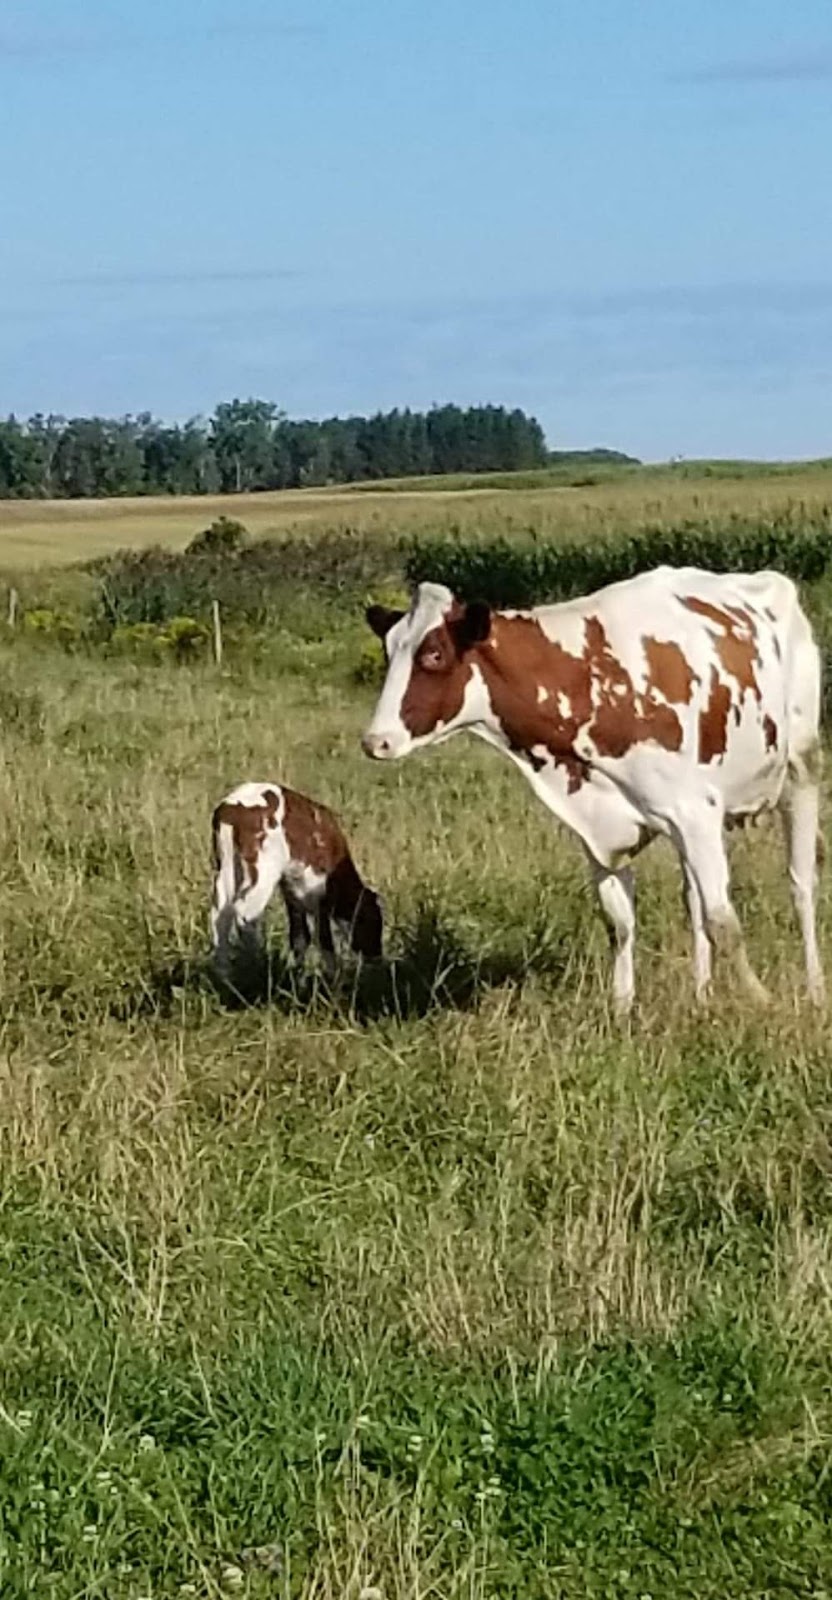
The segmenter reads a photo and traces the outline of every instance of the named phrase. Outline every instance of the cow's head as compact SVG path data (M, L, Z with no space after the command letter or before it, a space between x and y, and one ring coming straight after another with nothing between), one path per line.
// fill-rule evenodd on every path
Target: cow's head
M478 719L474 703L477 698L473 656L476 647L487 639L491 629L491 610L484 602L460 603L445 586L424 583L419 586L409 612L390 611L376 605L367 609L367 622L383 641L388 663L387 675L372 721L361 743L366 754L375 759L396 759L417 748L441 741Z

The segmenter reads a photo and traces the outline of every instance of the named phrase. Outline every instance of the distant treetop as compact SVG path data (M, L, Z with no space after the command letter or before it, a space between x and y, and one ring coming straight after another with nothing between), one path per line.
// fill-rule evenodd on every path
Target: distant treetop
M256 491L436 474L526 470L546 466L551 459L540 423L520 410L491 405L462 408L453 404L437 406L425 413L398 409L365 417L292 420L267 400L234 400L218 405L211 419L194 418L182 424L166 424L145 413L117 418L69 418L38 414L23 422L12 415L0 423L0 497L92 497ZM588 454L603 460L619 459L617 452L599 451ZM584 461L587 453L575 452L575 458Z

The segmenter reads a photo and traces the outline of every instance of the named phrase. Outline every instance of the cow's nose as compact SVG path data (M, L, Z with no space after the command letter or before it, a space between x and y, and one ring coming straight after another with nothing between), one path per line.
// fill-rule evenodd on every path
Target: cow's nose
M390 754L391 748L390 740L381 735L366 733L361 740L362 749L367 756L373 759L382 759Z

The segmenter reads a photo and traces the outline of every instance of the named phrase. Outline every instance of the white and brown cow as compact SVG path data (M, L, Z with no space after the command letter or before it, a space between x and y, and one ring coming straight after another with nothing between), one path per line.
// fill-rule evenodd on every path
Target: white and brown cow
M264 913L279 886L288 916L290 944L296 961L303 961L310 942L310 920L314 926L324 962L330 969L334 962L333 920L343 928L355 953L367 959L378 959L382 952L382 912L378 895L360 877L340 823L329 808L282 784L247 782L234 789L215 809L212 819L215 873L211 920L215 964L220 974L228 974L236 945L258 953L262 946Z
M483 602L461 604L446 587L423 582L407 614L370 606L366 618L385 644L388 666L385 684L362 746L373 759L395 759L469 729L508 755L519 766L543 803L579 837L587 853L603 910L615 935L614 996L619 1009L628 1010L633 996L634 895L630 861L657 834L671 838L680 858L693 934L696 990L703 995L710 981L712 944L731 951L747 989L762 1000L765 992L751 969L730 897L724 827L765 810L780 809L785 826L792 891L803 937L809 990L816 1001L823 997L823 979L816 943L814 905L819 793L820 662L811 630L792 581L777 573L718 575L705 570L662 568L608 587L590 596L525 612L493 610Z

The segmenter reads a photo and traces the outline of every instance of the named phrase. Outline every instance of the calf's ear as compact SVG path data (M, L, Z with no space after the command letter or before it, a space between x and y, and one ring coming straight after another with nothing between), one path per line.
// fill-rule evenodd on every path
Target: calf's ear
M472 601L467 604L452 624L452 630L459 649L465 649L486 641L491 631L492 613L489 604L483 601Z
M387 634L405 614L403 611L390 609L377 604L373 604L366 608L365 615L366 620L374 633L383 640Z

